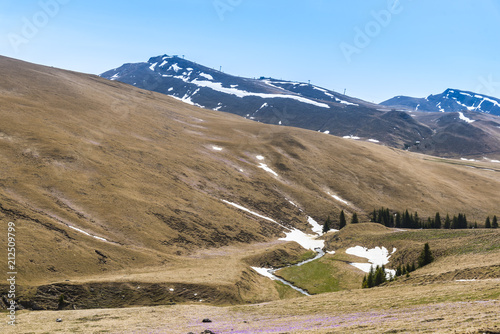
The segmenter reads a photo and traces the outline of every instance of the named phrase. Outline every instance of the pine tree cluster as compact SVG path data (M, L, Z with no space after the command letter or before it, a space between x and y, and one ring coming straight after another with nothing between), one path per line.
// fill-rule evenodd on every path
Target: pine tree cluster
M485 224L485 228L498 228L499 226L497 218L496 214L491 221L489 215L486 219Z
M417 213L419 212L411 213L407 210L403 213L396 211L391 211L387 208L382 208L378 210L374 209L372 215L371 221L389 227L416 229L439 229L443 228L448 229L464 229L468 228L468 222L465 214L460 213L452 218L447 214L443 224L439 211L437 212L434 218L429 217L426 219L421 219Z
M375 269L374 269L373 265L370 269L370 271L367 276L366 274L364 277L362 285L362 288L371 288L379 285L383 283L388 281L384 266L379 266L377 265ZM392 277L390 277L389 280L392 280Z

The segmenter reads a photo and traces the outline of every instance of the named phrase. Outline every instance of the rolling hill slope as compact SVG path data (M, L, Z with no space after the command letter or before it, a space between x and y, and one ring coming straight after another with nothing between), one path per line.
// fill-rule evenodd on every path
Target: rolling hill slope
M17 227L19 284L27 289L55 283L80 284L84 282L101 282L127 284L132 281L172 283L200 287L207 291L221 290L212 300L220 302L239 302L271 299L279 296L241 259L275 247L291 247L277 240L291 230L311 231L308 216L322 222L329 214L336 219L341 209L349 216L356 211L363 220L375 208L383 206L401 210L418 210L423 217L437 212L466 213L469 219L482 222L487 215L498 214L499 164L492 162L474 162L433 158L369 143L339 138L308 130L262 124L216 111L209 111L185 104L173 98L95 76L54 69L0 57L0 219L3 228L11 220ZM227 247L230 259L221 260L215 255L220 247ZM232 264L227 275L216 274L218 268L226 268L228 261ZM291 257L302 254L299 248L284 250ZM177 295L178 300L186 300L186 295ZM241 283L236 291L235 282Z

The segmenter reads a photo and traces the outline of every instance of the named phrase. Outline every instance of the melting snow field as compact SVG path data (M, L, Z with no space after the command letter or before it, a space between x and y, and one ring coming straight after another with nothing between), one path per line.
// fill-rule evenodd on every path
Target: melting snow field
M390 255L389 252L385 247L377 247L370 249L361 246L357 246L346 249L346 254L354 255L359 257L366 258L370 263L350 263L352 265L368 274L371 267L374 266L379 266L386 265L389 261L390 256L395 253L396 249L395 247ZM386 269L386 272L395 275L395 271L390 269Z
M286 236L285 238L281 238L278 240L290 241L294 241L301 245L303 248L307 249L314 250L318 248L320 249L324 248L325 240L316 240L317 235L310 235L303 232L297 229L293 229L289 232L285 232Z
M320 235L324 234L323 233L323 227L316 222L313 218L308 216L308 222L312 227L312 231L317 234Z
M361 138L356 136L350 135L348 136L343 136L344 139L349 139L358 140Z

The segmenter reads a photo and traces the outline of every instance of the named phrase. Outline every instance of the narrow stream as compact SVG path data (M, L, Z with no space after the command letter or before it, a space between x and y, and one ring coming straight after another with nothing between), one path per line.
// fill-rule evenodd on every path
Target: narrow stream
M268 269L267 271L273 278L275 280L279 281L297 291L307 296L311 295L306 291L296 286L295 286L290 282L282 278L275 275L274 273L279 270L282 269L297 266L301 266L305 264L316 260L324 256L325 252L320 248L316 248L315 250L317 254L314 258L303 261L296 264L279 268L273 269Z

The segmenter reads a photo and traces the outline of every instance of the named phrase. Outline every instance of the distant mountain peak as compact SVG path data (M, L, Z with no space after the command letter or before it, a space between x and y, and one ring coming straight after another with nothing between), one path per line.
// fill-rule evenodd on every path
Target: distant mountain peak
M381 103L381 105L402 108L411 111L434 112L454 112L463 111L487 113L500 116L500 99L486 95L458 89L448 88L443 93L429 96L425 98L419 98L404 96L397 96Z

